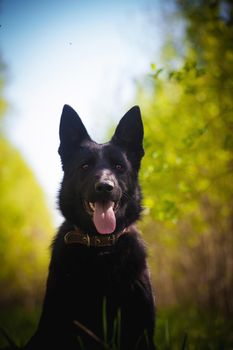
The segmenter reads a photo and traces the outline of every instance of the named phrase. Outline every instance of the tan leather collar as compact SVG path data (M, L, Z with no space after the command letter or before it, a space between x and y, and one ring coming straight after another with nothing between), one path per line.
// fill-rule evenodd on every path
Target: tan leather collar
M94 235L94 236L83 233L77 228L75 228L75 230L67 232L64 237L64 240L65 244L75 244L73 243L84 245L88 247L104 247L113 246L117 241L120 236L128 232L127 228L120 232L115 234L105 235Z

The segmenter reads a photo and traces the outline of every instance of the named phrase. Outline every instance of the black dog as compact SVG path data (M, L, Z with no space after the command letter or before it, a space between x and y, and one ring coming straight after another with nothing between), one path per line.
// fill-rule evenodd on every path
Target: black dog
M54 241L45 298L41 317L37 331L25 348L26 350L49 349L74 350L82 349L87 350L104 349L139 350L154 349L153 336L155 317L155 308L147 264L144 244L134 225L141 212L141 194L138 182L138 174L141 159L144 155L143 144L143 128L139 107L133 107L121 120L110 143L98 144L91 140L80 118L72 108L65 105L62 113L60 127L60 145L59 150L64 172L59 199L60 208L65 220Z

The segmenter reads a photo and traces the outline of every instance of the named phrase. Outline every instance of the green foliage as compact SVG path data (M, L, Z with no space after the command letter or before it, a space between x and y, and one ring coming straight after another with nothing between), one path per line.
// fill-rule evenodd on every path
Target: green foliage
M1 303L11 302L14 300L24 300L26 304L30 304L42 288L41 283L44 281L48 260L49 233L52 232L50 217L44 203L43 195L32 173L26 165L17 151L2 137L0 139L0 191L1 195L0 210L0 254L1 258L0 281L0 299Z
M41 296L47 271L49 252L49 243L52 231L51 217L45 203L45 199L41 189L32 172L23 160L21 155L10 143L4 135L4 115L7 108L7 104L3 95L4 80L3 73L3 69L1 66L0 93L0 120L1 124L0 133L0 194L1 198L0 205L0 256L1 260L0 275L0 309L1 307L0 324L5 310L11 305L19 306L23 304L28 307L34 306L37 301Z
M6 332L11 341L16 345L20 347L26 344L26 343L30 338L35 331L38 323L39 318L40 314L40 307L29 308L25 308L25 305L19 305L7 308L1 308L0 319L0 348L9 346L9 343L5 337L2 333L2 328Z
M221 349L228 350L232 349L233 343L233 338L231 330L233 326L233 324L230 320L227 324L224 319L224 318L214 313L210 313L202 312L192 308L177 308L165 309L158 313L157 321L156 334L155 338L157 346L159 350L216 350Z
M233 19L232 2L227 4L229 10L226 18L221 15L226 2L218 1L211 3L203 1L181 3L180 7L187 24L184 40L184 53L179 69L173 52L171 58L167 57L166 70L157 69L155 64L151 65L152 74L139 87L137 100L142 108L145 127L145 140L146 156L143 162L141 177L144 192L145 216L142 224L143 232L147 232L151 259L150 260L159 305L169 305L179 303L190 303L199 307L217 310L226 315L233 314L231 294L233 282L233 260L231 251L233 244L232 219L233 189L232 173L233 167L233 45Z

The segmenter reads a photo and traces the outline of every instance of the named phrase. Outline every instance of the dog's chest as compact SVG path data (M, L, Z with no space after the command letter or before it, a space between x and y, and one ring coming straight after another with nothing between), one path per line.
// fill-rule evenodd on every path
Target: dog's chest
M86 292L89 290L101 291L106 288L106 290L114 285L114 288L121 282L125 273L123 266L124 264L122 256L117 256L112 252L107 250L103 250L98 252L84 252L81 250L77 252L71 249L68 253L64 262L64 271L69 288L76 289L80 291L83 290ZM124 267L127 269L127 266Z
M75 253L75 249L69 249L69 254L67 255L62 267L63 273L63 285L62 287L67 306L73 316L72 318L78 317L84 322L90 322L85 315L91 313L93 322L96 321L94 315L101 315L105 298L108 302L108 312L114 315L122 304L122 302L129 293L131 288L130 277L128 273L127 268L119 255L115 256L112 252L106 251L101 251L97 254L85 254L81 251Z
M117 294L121 293L125 290L131 288L131 286L140 274L144 264L144 258L139 260L138 251L132 248L129 244L119 245L116 247L109 247L105 249L89 248L82 247L75 245L63 246L63 248L59 259L62 273L65 278L65 287L69 293L73 293L85 295L89 293L96 295Z

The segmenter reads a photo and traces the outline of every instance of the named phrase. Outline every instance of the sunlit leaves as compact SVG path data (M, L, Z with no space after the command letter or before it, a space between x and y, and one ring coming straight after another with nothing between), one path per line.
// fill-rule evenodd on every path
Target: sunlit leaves
M189 1L180 3L180 8L186 20L187 25L183 40L183 56L178 58L176 51L166 45L166 68L158 74L156 63L151 64L150 84L143 83L138 94L138 99L142 109L145 128L145 144L146 154L142 166L141 181L143 186L145 211L144 221L152 255L155 259L152 264L157 283L163 290L162 300L168 302L180 300L181 295L195 303L197 299L202 304L207 306L210 299L215 301L212 306L227 312L220 302L229 293L232 283L228 273L225 277L223 272L228 270L232 272L232 259L228 251L228 246L233 244L233 236L231 223L233 196L233 48L233 25L229 24L232 19L232 3L227 22L220 14L223 1L218 0L211 5L204 1L195 2ZM213 284L222 284L217 300L212 288ZM196 285L201 276L206 288Z
M42 290L46 274L49 255L49 237L51 237L52 231L51 220L45 205L45 200L39 186L36 181L32 173L26 165L17 151L1 135L0 140L0 191L1 195L0 208L0 254L1 258L0 279L0 301L11 302L14 300L20 300L27 304L32 302L40 296L39 290Z

